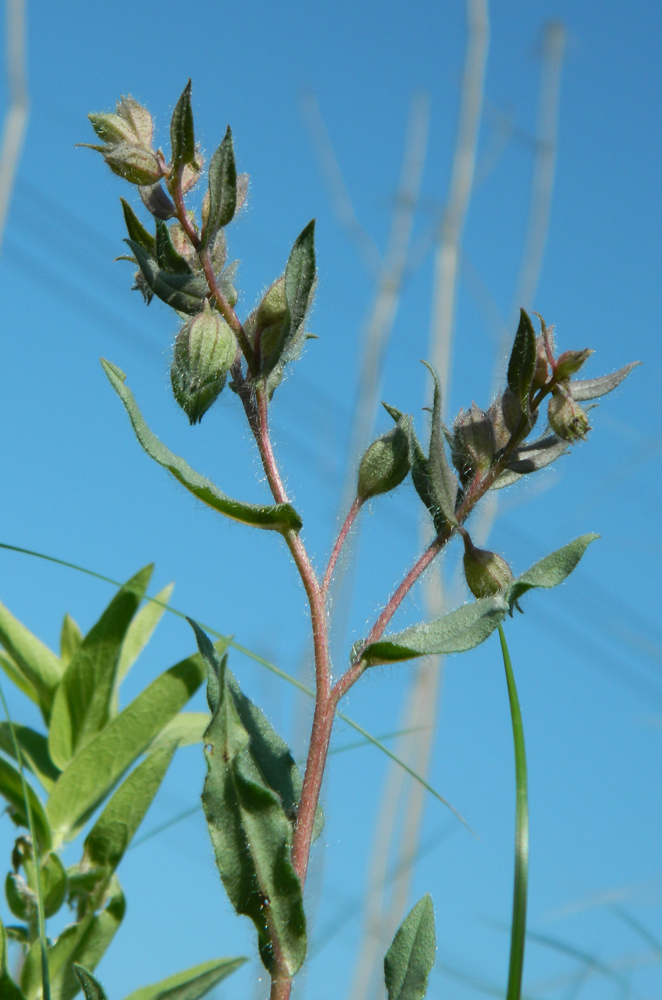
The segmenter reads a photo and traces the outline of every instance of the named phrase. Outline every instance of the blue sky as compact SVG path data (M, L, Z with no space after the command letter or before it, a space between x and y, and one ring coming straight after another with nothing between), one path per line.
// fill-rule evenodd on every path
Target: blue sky
M372 280L334 216L301 111L302 93L314 92L360 223L384 251L411 95L422 88L430 95L430 134L415 233L423 238L447 197L465 41L464 4L398 3L162 3L28 5L29 126L0 260L0 288L4 308L0 541L44 552L121 580L154 560L154 591L174 579L174 604L296 675L303 669L306 649L305 599L278 538L222 521L198 505L142 454L97 361L102 355L122 367L153 430L230 494L257 501L266 489L235 398L227 391L199 426L191 429L169 394L168 364L177 318L156 301L146 310L121 261L123 229L119 198L133 192L76 142L93 141L86 113L110 109L121 93L131 93L154 112L161 143L167 144L169 114L190 75L198 137L209 156L231 123L239 168L251 173L250 206L229 232L231 256L240 258L240 315L249 312L262 289L282 272L293 239L316 216L319 284L311 329L319 336L274 399L274 438L316 562L323 566L336 526L364 316L371 300ZM559 590L533 596L507 630L522 702L529 757L531 802L531 930L620 967L616 978L594 971L581 986L583 998L622 994L627 981L636 997L659 996L661 973L644 942L605 899L662 938L662 870L659 865L662 630L659 623L660 353L660 13L652 2L513 3L491 5L491 33L476 187L464 234L450 409L489 402L495 342L473 274L502 316L510 309L526 228L543 27L552 18L564 22L568 40L562 79L557 170L544 264L533 307L556 325L560 349L593 347L588 373L597 375L638 359L644 365L593 413L590 439L536 482L507 490L490 544L521 572L548 551L589 530L602 534L575 575ZM427 890L436 902L439 954L429 997L479 997L478 984L505 985L512 871L513 771L506 693L497 639L446 664L430 780L465 816L480 839L472 838L436 801L428 800L411 904ZM253 952L252 929L232 917L216 875L204 823L197 815L130 853L120 872L130 905L124 926L98 972L111 999L208 957ZM316 939L358 906L386 764L379 752L364 748L333 757L325 795L327 826L315 853L309 895ZM72 571L2 551L0 600L54 648L65 609L87 629L110 599L113 589ZM366 511L346 652L418 552L419 509L408 485ZM422 432L433 259L429 252L406 284L389 349L381 397L414 415ZM377 669L352 691L344 710L376 734L396 730L411 669ZM320 999L348 994L362 925L356 915L313 958L298 995ZM299 753L309 708L248 658L237 656L232 668ZM573 974L587 967L569 954L530 940L525 981L532 996L569 997ZM205 770L200 751L181 751L145 830L195 804ZM127 698L193 647L186 625L167 619L127 682ZM256 964L224 984L218 996L261 996ZM423 598L413 595L397 622L417 621ZM8 851L11 824L0 816L0 849ZM29 709L12 693L14 715L29 718ZM511 133L501 147L498 123L506 121ZM340 725L337 746L354 738Z

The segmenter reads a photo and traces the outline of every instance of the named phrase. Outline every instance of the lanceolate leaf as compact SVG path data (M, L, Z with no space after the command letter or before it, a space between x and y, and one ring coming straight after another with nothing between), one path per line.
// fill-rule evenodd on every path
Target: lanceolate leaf
M175 107L171 120L170 130L172 161L175 171L186 164L194 163L195 155L194 123L191 105L191 80L189 80Z
M215 711L205 737L208 771L203 793L203 804L220 874L231 902L237 912L251 918L257 930L261 958L268 971L276 971L273 946L276 941L281 960L290 975L294 975L304 961L306 950L306 931L301 887L290 859L292 826L279 797L267 783L251 753L251 736L242 723L234 703L225 669L225 656L219 664L205 635L194 626L212 674L217 676L218 698Z
M534 472L552 463L568 450L569 443L552 434L521 446L514 451L507 465L507 469L522 475Z
M13 728L21 754L23 762L38 779L46 791L50 791L60 772L53 763L48 752L48 742L46 736L26 726L14 723ZM10 724L6 722L0 722L0 749L8 756L15 757L15 753Z
M529 316L525 311L521 308L519 324L509 362L507 376L508 386L517 397L524 413L528 413L528 397L535 372L536 360L536 343L535 332Z
M48 721L55 690L62 676L63 666L58 657L11 614L7 608L0 603L0 642L10 656L14 664L38 694L40 707L46 721Z
M140 245L146 251L153 256L155 256L155 238L141 223L130 204L124 198L120 198L123 210L125 222L129 238Z
M117 708L117 694L119 685L150 639L164 612L173 591L174 584L169 584L158 593L153 600L149 600L135 615L127 631L122 644L117 670L115 696L113 710Z
M640 362L633 362L611 374L592 379L571 381L568 387L573 398L578 401L585 401L600 397L610 392L620 384L624 379Z
M229 224L234 216L237 202L237 177L231 129L228 125L224 139L212 157L209 168L209 211L202 235L203 248L209 244L219 229Z
M79 981L85 995L86 1000L107 1000L106 995L102 987L95 977L82 966L78 964L74 964L74 972Z
M154 254L156 258L157 265L169 274L191 275L193 271L186 259L179 254L173 244L167 224L163 221L156 219L156 237Z
M384 959L384 969L388 1000L423 1000L426 994L428 977L434 962L436 949L433 904L430 895L426 894L416 905L405 919L397 933Z
M78 754L56 782L47 805L47 812L53 828L60 838L71 839L90 814L104 799L122 775L145 750L163 728L186 703L205 678L205 666L200 656L195 654L172 667L159 676L118 715Z
M140 765L131 772L111 798L86 838L84 846L84 864L106 868L109 873L115 870L134 836L162 782L177 747L176 742L150 754Z
M209 713L203 712L179 712L161 731L150 746L150 753L173 744L184 746L203 742L204 734L211 720Z
M60 641L60 652L62 662L65 668L78 650L83 640L82 634L78 625L68 613L65 613L61 630Z
M141 988L131 993L125 1000L198 1000L216 985L235 971L247 961L244 957L218 959L195 966L152 985Z
M589 544L601 536L591 533L579 537L572 542L544 558L515 580L509 589L508 596L511 605L523 594L528 590L536 587L549 588L554 587L563 582L575 568L581 559Z
M13 816L19 824L25 827L29 826L20 773L4 759L0 757L0 793L9 804ZM51 829L42 804L32 788L28 785L28 796L37 838L40 851L44 852L50 850L52 843Z
M406 660L428 655L457 653L472 649L487 639L526 591L536 587L550 588L562 583L577 565L589 544L599 536L595 534L586 534L546 557L519 577L499 595L471 602L429 623L421 623L369 645L362 651L361 658L370 665Z
M428 488L436 511L441 513L444 519L452 524L456 523L455 512L455 504L458 486L456 477L450 467L445 449L445 437L443 432L441 416L441 390L437 374L428 363L424 362L434 378L434 388L429 457L427 465ZM424 471L419 458L417 477ZM435 528L440 529L435 518ZM417 490L421 496L421 489L417 486Z
M147 285L156 296L177 311L194 315L202 310L205 298L209 295L209 289L205 279L190 273L171 273L160 268L155 258L138 243L131 239L124 241L130 246Z
M139 606L154 569L148 565L125 584L84 639L74 657L67 667L54 699L49 731L49 752L54 763L63 771L76 752L80 749L104 727L110 716L110 708L120 650L129 625Z
M315 282L316 270L314 239L315 220L312 220L304 229L295 242L289 257L285 273L285 294L291 317L291 336L296 335L303 323L309 306Z
M289 503L267 506L241 503L226 496L211 482L196 472L180 457L172 453L148 428L138 408L132 393L125 383L125 375L120 369L103 359L102 364L111 384L124 403L139 442L147 453L168 471L197 498L219 512L242 523L283 532L292 529L298 531L302 525L301 519Z

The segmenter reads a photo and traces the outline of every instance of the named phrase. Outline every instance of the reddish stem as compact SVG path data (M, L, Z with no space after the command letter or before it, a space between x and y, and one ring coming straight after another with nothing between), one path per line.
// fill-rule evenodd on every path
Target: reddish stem
M353 502L334 545L324 577L322 585L322 591L325 597L327 597L334 570L341 551L351 528L362 505L362 500L357 496Z

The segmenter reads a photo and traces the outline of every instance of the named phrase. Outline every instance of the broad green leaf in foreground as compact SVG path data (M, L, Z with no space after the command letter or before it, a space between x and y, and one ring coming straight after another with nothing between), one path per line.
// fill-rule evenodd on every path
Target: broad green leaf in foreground
M49 752L54 763L63 771L75 754L91 740L105 725L109 718L119 656L126 633L143 597L154 568L150 565L141 570L126 583L115 596L98 621L85 637L67 667L55 695L49 729Z
M0 642L10 656L13 663L37 694L40 707L46 721L49 719L54 693L63 673L63 667L59 658L10 613L8 609L0 603Z
M125 1000L198 1000L221 981L238 969L247 960L243 957L218 959L206 962L169 977L157 983L143 987L131 993Z
M218 657L205 634L192 622L200 650L208 665L213 716L205 737L208 770L203 793L203 804L221 878L235 911L251 918L257 930L260 956L268 971L295 975L306 955L306 928L301 886L290 860L292 825L279 796L262 773L251 747L251 735L241 720L232 695L226 669L226 657ZM281 968L277 967L274 955L274 941L280 954Z
M102 987L95 977L80 964L74 964L74 971L76 976L79 981L85 995L86 1000L108 1000Z
M436 948L433 905L430 895L426 894L415 906L405 919L397 932L384 960L384 971L388 1000L423 1000L426 993L428 977L434 961Z
M229 224L235 214L237 199L237 177L231 129L228 125L224 139L212 157L208 171L209 185L209 210L202 234L202 247L209 245L220 228Z
M589 544L600 536L587 533L541 560L518 578L500 594L468 603L432 622L419 624L370 644L361 651L361 658L371 665L406 660L428 655L457 653L472 649L487 639L513 608L518 598L528 590L538 587L550 588L562 583L578 564Z
M160 675L97 735L74 759L55 784L47 805L47 812L58 838L71 839L90 814L103 800L121 776L144 751L165 726L187 702L205 679L205 666L200 656L195 654L172 667Z
M210 481L193 470L185 460L171 452L148 428L138 408L132 393L125 383L125 376L121 369L102 359L102 365L111 384L124 403L139 442L147 453L167 470L199 500L221 513L242 523L283 532L290 529L298 531L302 525L300 517L289 503L273 505L258 505L242 503L226 496Z

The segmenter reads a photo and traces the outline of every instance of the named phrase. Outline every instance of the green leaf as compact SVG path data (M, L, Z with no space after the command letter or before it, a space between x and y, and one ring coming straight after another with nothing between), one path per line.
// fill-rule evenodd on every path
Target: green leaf
M63 905L67 891L67 875L59 856L54 852L50 852L41 864L42 893L44 910L44 915L47 919L57 913Z
M146 424L128 387L124 384L126 376L119 368L102 359L102 365L112 385L124 404L139 442L149 456L165 468L197 498L222 514L242 523L283 532L290 530L299 531L303 523L290 503L272 505L258 505L241 503L226 496L210 481L193 470L184 459L172 453L151 431Z
M315 283L316 271L316 266L314 240L315 220L312 220L303 230L293 245L285 270L285 295L291 318L291 337L295 336L303 324L307 312L309 308Z
M530 318L524 309L520 309L520 320L509 362L507 376L508 386L518 399L523 413L528 413L529 407L528 398L535 372L537 355L535 332Z
M101 985L92 974L85 969L82 965L74 963L74 972L82 987L86 1000L107 1000L106 995Z
M618 386L634 367L638 366L642 362L632 362L612 374L592 379L571 381L568 387L572 398L578 401L585 401L600 397L610 392Z
M123 641L118 663L115 688L112 706L112 713L116 714L119 689L119 685L149 641L164 612L172 594L174 584L169 584L160 591L153 600L149 600L136 614L130 624Z
M60 772L51 761L48 751L48 742L46 736L26 726L14 723L13 726L23 761L38 779L46 791L50 791ZM0 722L0 749L7 755L15 758L15 751L11 733L11 725L7 722Z
M524 475L532 473L541 469L552 463L567 451L569 447L568 442L562 440L555 435L551 434L516 448L507 464L507 468L496 480L490 489L499 489L512 484L518 480Z
M436 949L433 905L430 895L426 894L414 907L405 919L397 932L384 960L384 971L388 1000L423 1000L426 994L428 977L434 962Z
M189 700L205 678L205 666L200 656L195 654L172 667L159 676L98 734L74 759L55 784L47 805L47 813L59 838L71 839L93 811L105 798L122 775L146 749L163 728Z
M0 919L0 997L4 1000L25 1000L22 992L19 987L12 979L9 970L7 950L7 935L2 921Z
M202 248L206 247L214 238L219 229L229 224L234 216L237 202L237 177L231 129L228 125L224 139L212 157L209 168L209 210L202 234Z
M63 771L73 757L105 726L110 717L118 661L125 635L144 595L154 568L150 565L140 571L123 586L82 642L77 652L66 669L54 699L49 731L49 750L52 761Z
M591 533L579 537L570 543L548 555L515 580L508 590L507 595L511 608L520 596L530 589L539 587L546 588L551 588L561 584L575 568L581 559L589 544L601 536L597 534Z
M399 633L370 644L362 652L362 658L372 666L381 663L396 662L428 655L449 654L467 651L484 642L497 627L509 610L508 601L502 596L495 596L471 602L429 623L419 623Z
M174 109L170 126L171 151L173 168L177 170L184 165L195 163L195 149L194 124L191 103L191 82L190 78Z
M37 692L11 658L7 654L0 651L0 666L15 686L36 704L39 705L39 696Z
M436 529L439 533L445 521L456 524L455 507L458 488L457 478L451 469L445 450L445 436L443 432L441 416L441 391L438 375L428 362L423 362L432 374L434 386L429 457L427 464L428 489L433 503L432 511ZM424 496L426 491L417 487L420 496ZM423 472L419 458L418 467ZM439 521L439 514L443 516Z
M4 759L0 757L0 793L10 805L12 817L16 823L27 828L29 826L20 773ZM32 788L28 785L28 795L34 823L39 850L43 852L50 850L52 843L51 829L45 812L41 802Z
M174 274L159 268L155 258L138 243L130 239L124 241L130 246L147 285L155 295L178 312L194 315L202 310L205 298L209 295L209 288L206 279L191 273Z
M0 603L0 642L10 656L13 663L36 692L39 699L39 705L46 721L49 717L55 690L62 676L63 666L58 657L11 614L7 608Z
M184 257L180 255L173 245L168 226L164 221L156 219L156 228L155 253L157 265L169 275L175 274L192 275L194 271Z
M221 878L236 913L249 916L257 929L260 955L266 970L283 973L283 965L291 977L295 974L303 962L306 952L306 932L301 885L291 863L292 824L277 793L269 786L251 751L251 735L243 724L235 705L226 671L226 656L219 662L208 639L192 621L200 649L207 662L212 677L216 676L218 697L215 711L205 737L208 770L203 793L203 804ZM274 944L280 956L279 966L274 957Z
M156 254L156 242L155 238L141 223L130 204L124 198L120 198L123 210L125 222L129 238L133 241L138 244L148 253L154 257Z
M202 712L179 712L161 731L150 746L150 754L173 743L181 746L202 743L205 732L211 719L210 713Z
M149 986L143 987L131 993L125 1000L198 1000L217 984L235 971L247 961L244 957L212 960L190 968Z
M131 772L111 798L85 840L83 865L104 867L110 872L115 870L139 827L161 784L177 747L176 742L150 754L140 765Z
M83 640L83 636L79 627L73 618L67 613L65 613L62 626L60 638L60 650L61 660L65 668L69 663L78 650Z

